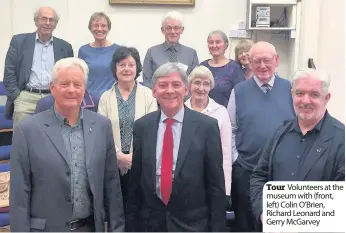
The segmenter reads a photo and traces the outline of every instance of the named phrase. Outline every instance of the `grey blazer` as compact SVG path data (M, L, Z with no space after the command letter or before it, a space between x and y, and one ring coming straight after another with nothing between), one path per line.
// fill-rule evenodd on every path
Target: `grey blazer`
M10 44L5 60L5 65L3 82L7 93L7 99L5 113L5 118L12 119L14 105L13 104L14 101L20 93L25 87L28 82L30 77L33 59L35 44L36 32L32 33L27 33L14 35L11 40ZM54 37L53 38L53 42L54 58L55 62L63 58L70 57L74 57L72 46L64 40Z
M29 117L20 122L14 131L11 155L10 206L10 219L11 231L17 232L44 231L66 232L70 231L70 223L72 216L70 173L69 157L67 153L61 133L60 124L55 115L53 108ZM83 110L83 125L87 173L93 202L95 228L96 232L105 232L104 222L108 221L108 231L124 231L124 214L119 176L116 160L116 156L112 132L111 123L108 119L94 112Z

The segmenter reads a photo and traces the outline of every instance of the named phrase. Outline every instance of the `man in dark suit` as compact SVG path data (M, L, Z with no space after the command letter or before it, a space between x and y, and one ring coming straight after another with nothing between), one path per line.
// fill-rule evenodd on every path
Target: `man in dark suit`
M258 221L263 222L262 215L262 190L266 182L271 181L345 181L345 126L340 122L331 116L325 108L331 96L328 90L330 84L330 80L328 75L320 71L314 70L304 70L297 72L293 78L292 85L292 92L294 107L297 117L293 120L287 120L278 128L276 132L267 144L256 168L255 168L250 181L250 196L255 216Z
M149 114L136 121L134 125L134 145L132 169L129 183L128 200L126 218L126 226L128 231L225 231L226 201L223 170L222 165L222 156L221 141L217 121L214 119L184 107L184 98L188 93L186 72L176 63L166 63L158 68L153 75L153 95L160 104L161 110Z
M49 84L51 76L50 74L55 62L66 57L73 57L73 53L72 46L64 40L51 36L57 25L59 18L55 10L49 7L42 7L34 14L34 19L37 30L33 33L27 33L15 35L12 37L5 61L4 78L3 79L7 94L7 98L5 116L9 119L13 118L15 126L21 120L34 113L37 101L43 97L50 93Z
M54 105L51 109L34 115L23 120L15 127L13 137L13 145L11 153L10 208L10 219L11 231L27 232L32 231L76 232L105 231L105 222L108 222L108 231L125 231L124 215L121 190L111 123L108 119L96 113L81 108L81 104L85 90L88 72L88 66L84 61L78 58L66 58L57 62L53 68L52 77L50 88L55 100Z

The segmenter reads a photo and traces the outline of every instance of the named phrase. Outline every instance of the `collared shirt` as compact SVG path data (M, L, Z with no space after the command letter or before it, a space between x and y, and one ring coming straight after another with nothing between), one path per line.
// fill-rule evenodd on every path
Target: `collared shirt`
M231 93L231 94L227 108L230 117L232 128L232 151L233 161L235 161L236 160L238 156L238 152L236 146L236 133L238 129L238 127L236 117L236 105L234 89L233 89ZM263 86L264 83L259 80L256 76L253 76L254 79L259 88L265 93L265 90ZM269 80L267 84L268 84L270 89L274 86L275 76L274 74L270 80Z
M29 81L27 84L27 87L45 90L49 90L49 85L51 78L51 72L53 68L55 62L54 58L53 41L53 35L50 40L44 43L39 39L36 32L35 46L32 65Z
M72 217L73 220L82 219L90 216L93 212L93 206L90 189L88 181L86 166L85 152L84 147L85 145L83 131L83 110L81 109L80 113L80 117L78 121L75 125L71 126L68 123L67 119L62 116L57 112L55 112L57 118L60 123L61 129L61 133L63 138L67 153L70 158L71 178L71 199L73 204Z
M160 184L161 178L161 171L162 151L164 137L164 133L166 128L166 124L165 122L168 117L161 111L161 115L157 134L156 157L156 194L161 198ZM174 123L172 124L173 140L173 171L172 178L174 178L174 173L179 150L182 128L183 124L184 112L184 107L182 107L176 114L173 118L174 119Z
M121 147L123 152L127 152L130 151L132 142L133 130L133 125L135 117L135 104L136 94L137 84L135 81L135 85L127 100L124 100L121 94L117 83L115 85L115 91L117 100L118 108L119 123L120 129L121 143Z
M171 52L170 49L173 46L169 44L165 42L163 43L152 47L148 50L143 63L143 79L144 85L151 88L152 86L152 77L157 68L163 64L170 61ZM179 43L173 45L176 52L176 56L177 62L181 64L182 68L189 74L199 63L196 51L193 49L183 45Z
M273 170L273 180L278 181L300 181L297 175L301 167L304 163L306 157L313 145L317 138L320 134L326 114L325 115L314 128L309 130L304 136L300 128L297 119L291 126L286 135L284 135L282 139L278 145L275 151L273 158L272 166Z

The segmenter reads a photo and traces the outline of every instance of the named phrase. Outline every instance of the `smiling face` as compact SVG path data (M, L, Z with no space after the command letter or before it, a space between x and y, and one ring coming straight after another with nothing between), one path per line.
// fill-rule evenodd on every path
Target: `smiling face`
M227 47L228 46L219 34L216 33L211 35L208 38L208 47L210 54L214 57L216 57L224 54Z
M208 98L208 95L211 89L211 83L208 77L199 76L194 78L190 85L191 94L193 99L202 101Z
M35 24L37 28L37 33L40 39L41 38L48 38L52 36L52 33L56 27L57 22L55 13L53 9L48 7L43 7L39 9L39 14L37 19L35 19Z
M136 72L136 63L135 59L131 56L129 56L124 59L120 61L116 64L116 76L118 80L118 82L132 82L135 80Z
M83 99L85 92L85 85L84 74L80 67L70 67L68 68L61 68L57 73L55 82L50 84L50 89L53 96L55 100L55 105L57 109L63 109L65 110L72 109L70 110L79 108Z
M188 90L178 72L172 73L166 77L158 77L152 90L153 95L159 103L162 110L168 117L172 117L183 107L184 101L184 97L188 95Z
M93 36L96 41L100 41L105 40L109 32L109 29L107 20L103 17L98 17L100 18L96 18L91 24L90 30Z
M322 86L322 81L319 80L312 77L306 76L295 80L292 90L293 101L294 105L294 109L298 117L301 121L312 122L317 123L323 116L326 110L326 106L330 98L330 93L324 93Z
M167 19L163 25L161 29L161 31L164 35L165 37L165 41L169 44L175 44L179 42L180 37L184 30L184 28L179 20L171 19Z

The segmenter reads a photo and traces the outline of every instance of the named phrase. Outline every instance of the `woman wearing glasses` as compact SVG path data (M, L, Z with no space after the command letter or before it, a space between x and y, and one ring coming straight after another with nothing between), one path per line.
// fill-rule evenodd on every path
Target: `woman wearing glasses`
M186 101L185 104L188 107L196 111L200 112L216 119L217 119L220 131L221 140L223 156L223 166L224 170L225 180L226 195L230 196L231 191L232 171L232 131L231 124L228 113L225 107L217 103L211 98L209 96L210 91L214 88L214 78L210 70L204 66L198 66L189 74L188 81L189 87L191 94L191 98Z
M138 83L136 80L142 70L139 53L136 48L131 48L120 46L113 55L110 66L116 81L112 88L103 93L100 99L98 110L99 113L107 117L111 120L118 165L120 173L121 183L124 205L125 206L127 198L128 180L132 162L132 144L133 124L135 120L149 113L157 110L157 103L150 89Z
M111 22L109 18L105 13L101 12L96 12L91 16L89 21L88 28L94 38L94 41L83 46L79 49L78 53L78 57L84 60L88 64L89 70L89 76L87 85L87 89L96 96L100 97L102 93L109 89L114 84L114 80L112 72L109 68L109 63L111 60L113 54L119 46L118 45L107 40L107 36L111 28Z
M249 59L249 54L250 50L254 43L250 40L242 40L236 45L235 50L235 61L238 63L242 70L244 74L245 79L249 79L252 78L253 74L253 73Z
M210 91L209 96L213 99L218 103L226 107L228 103L231 91L237 83L245 80L244 75L239 66L236 62L225 57L225 52L228 47L228 38L224 32L218 30L210 33L207 40L208 44L208 48L212 58L202 62L201 64L209 69L212 73L214 77L215 81L215 87Z

